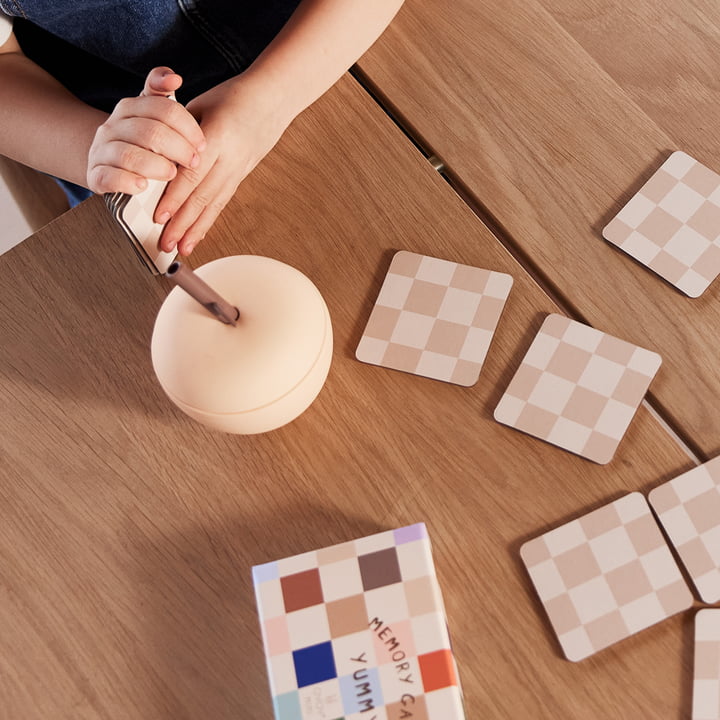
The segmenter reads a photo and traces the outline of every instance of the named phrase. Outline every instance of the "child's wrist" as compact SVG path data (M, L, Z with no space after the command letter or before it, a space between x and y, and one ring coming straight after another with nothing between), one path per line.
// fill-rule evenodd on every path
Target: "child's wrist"
M244 84L252 89L251 91L258 100L261 110L267 117L271 117L285 128L290 125L297 115L305 109L310 102L304 103L302 97L302 88L294 87L288 82L288 78L276 72L269 66L260 66L256 63L241 75Z

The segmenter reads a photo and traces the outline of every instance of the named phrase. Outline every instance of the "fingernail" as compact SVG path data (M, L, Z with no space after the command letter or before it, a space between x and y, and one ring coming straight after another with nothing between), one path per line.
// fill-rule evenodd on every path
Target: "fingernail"
M145 178L137 178L136 181L136 185L139 189L144 190L147 186L147 182Z
M158 222L159 224L163 224L167 223L171 216L169 212L165 211L158 217Z
M197 147L198 152L201 152L205 150L207 146L207 141L203 139L202 141Z
M198 155L194 154L191 161L190 166L192 168L197 168L200 163L200 159Z

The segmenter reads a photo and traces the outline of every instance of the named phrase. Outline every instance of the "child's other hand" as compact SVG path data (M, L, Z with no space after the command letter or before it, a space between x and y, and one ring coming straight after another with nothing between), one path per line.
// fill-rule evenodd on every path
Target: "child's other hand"
M189 255L213 224L242 181L274 146L292 119L282 108L267 83L259 83L247 72L213 88L190 102L186 107L198 120L207 141L207 147L202 154L199 166L178 168L177 176L170 183L156 209L155 221L166 224L160 243L163 250L170 251L177 246L181 255Z
M97 130L88 155L87 180L88 188L96 193L119 192L135 194L147 188L147 179L170 180L177 175L178 166L191 169L200 166L200 154L205 146L204 135L194 118L183 106L167 97L180 87L182 79L168 68L154 68L149 74L142 95L121 100L106 121Z

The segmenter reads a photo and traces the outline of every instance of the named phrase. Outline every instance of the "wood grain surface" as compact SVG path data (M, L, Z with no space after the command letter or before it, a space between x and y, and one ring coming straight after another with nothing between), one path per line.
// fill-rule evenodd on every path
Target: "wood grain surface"
M717 113L720 106L720 4L707 0L682 1L660 0L635 3L630 7L613 0L593 0L581 3L570 0L542 0L543 5L559 23L624 91L680 148L693 155L704 158L716 169L720 169L720 146L718 139Z
M289 426L262 436L244 437L212 433L184 416L166 399L152 373L149 345L154 319L169 286L145 272L98 197L76 208L0 259L0 458L0 717L4 720L237 720L270 720L272 713L250 574L252 565L417 521L428 523L470 718L680 718L689 701L692 653L689 615L675 617L577 665L564 660L518 557L521 542L630 491L648 489L693 466L645 408L641 408L611 465L599 466L498 424L491 419L493 410L543 319L557 308L354 81L347 77L296 122L269 158L252 174L191 260L195 266L223 255L249 253L274 257L301 269L315 282L328 303L334 327L335 354L327 384L310 409ZM358 363L353 354L394 251L405 249L513 274L515 284L477 386L463 388Z
M34 230L39 229L69 209L68 201L60 187L49 177L32 169L0 155L0 176L7 186L13 201L17 206L30 227Z
M720 33L720 6L700 0L627 3L611 0L581 3L558 0L454 0L450 6L437 0L406 2L395 23L360 63L361 72L407 128L431 152L439 156L481 214L490 217L529 266L575 314L597 327L656 350L663 356L666 371L651 390L656 405L701 456L708 458L720 451L720 369L716 342L720 331L720 282L715 282L699 300L690 299L602 239L601 230L674 149L685 149L716 171L720 169L716 119L720 110Z

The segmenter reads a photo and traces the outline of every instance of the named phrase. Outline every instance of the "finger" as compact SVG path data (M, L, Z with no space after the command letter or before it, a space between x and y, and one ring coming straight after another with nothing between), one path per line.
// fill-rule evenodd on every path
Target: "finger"
M94 155L93 160L96 165L115 167L145 178L167 181L171 180L177 175L177 165L164 157L131 143L120 141L113 141L103 145Z
M173 101L155 96L142 96L135 98L125 98L118 103L113 113L111 126L114 127L124 120L130 120L138 118L160 122L181 135L200 152L206 147L204 134L195 118L181 105Z
M223 188L215 189L199 176L199 173L189 173L182 168L178 173L176 178L170 182L155 211L155 222L166 223L160 242L160 246L163 250L170 251L175 249L183 239L188 231L208 207L212 205L217 192Z
M95 165L88 173L87 179L89 189L98 194L120 192L131 195L141 192L147 188L148 183L145 178L125 170L111 166Z
M209 229L234 193L236 186L229 182L226 176L215 166L203 181L195 187L166 225L160 244L163 249L173 249L176 245L181 254L189 254ZM181 172L175 180L170 183L164 195L172 194L173 186L178 184L185 192L183 173Z
M208 158L203 158L208 164L195 169L180 168L177 175L169 184L155 210L155 222L163 224L174 218L180 209L184 207L194 190L200 185L208 171L207 168L212 166L214 159ZM200 214L205 206L196 197L194 214L188 212L187 207L184 222L179 221L170 223L170 227L166 227L160 242L162 250L172 251L183 236L185 231Z
M148 96L158 95L167 97L176 91L182 84L182 80L181 76L175 73L168 67L155 67L147 76L141 96Z
M107 143L119 141L139 147L162 156L171 162L191 169L199 166L200 160L199 151L183 135L161 122L141 117L127 119L114 125Z
M215 197L203 210L192 225L186 229L181 240L177 245L179 253L184 256L190 255L200 241L203 240L207 233L215 222L232 195Z

